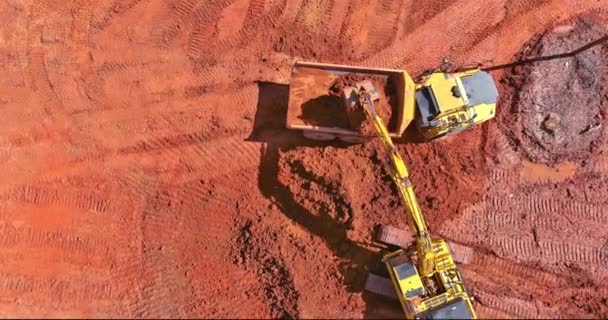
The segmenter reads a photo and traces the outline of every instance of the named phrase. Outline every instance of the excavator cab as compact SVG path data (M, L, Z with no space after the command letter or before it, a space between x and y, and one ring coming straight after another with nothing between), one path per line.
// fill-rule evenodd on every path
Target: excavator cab
M495 116L495 112L498 93L495 83L489 73L476 69L453 73L447 73L437 70L424 77L416 93L416 103L419 116L416 123L419 131L425 139L430 140L459 132L491 119Z
M450 254L447 245L441 240L436 242L434 246L440 255L437 261L441 266L432 279L423 280L410 256L402 249L386 254L383 261L386 265L396 294L396 298L400 301L407 318L414 319L472 319L476 317L470 298L462 286L462 280L455 269L454 261L446 255ZM448 283L457 285L452 288Z

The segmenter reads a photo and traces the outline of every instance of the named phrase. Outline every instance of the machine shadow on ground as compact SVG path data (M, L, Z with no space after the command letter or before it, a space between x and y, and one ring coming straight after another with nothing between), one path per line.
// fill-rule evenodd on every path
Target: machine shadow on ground
M339 141L327 142L312 141L304 138L300 131L286 129L286 122L289 92L289 85L266 82L258 82L259 92L258 101L252 133L246 140L264 143L259 170L258 186L263 195L275 204L283 214L314 235L324 240L335 256L344 261L338 267L344 279L344 283L350 292L362 292L367 272L370 270L375 271L380 265L380 255L349 239L347 235L348 224L339 223L326 213L313 214L296 200L289 189L278 181L280 153L285 152L297 147L321 148L330 145L340 148L345 148L350 145ZM368 293L363 293L366 304L366 317L383 317L377 310L395 307L398 313L399 307L397 302L385 301ZM389 317L396 314L390 313Z

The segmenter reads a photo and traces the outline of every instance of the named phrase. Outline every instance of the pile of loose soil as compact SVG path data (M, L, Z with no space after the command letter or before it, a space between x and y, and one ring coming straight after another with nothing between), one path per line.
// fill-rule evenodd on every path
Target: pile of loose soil
M388 224L406 227L408 217L389 176L384 168L387 158L378 140L367 144L352 146L345 148L330 146L316 148L302 147L281 151L279 155L278 182L289 190L293 199L314 216L323 216L333 224L349 228L351 240L368 242L372 241L372 228L377 224ZM403 155L408 166L420 205L432 230L440 230L442 225L458 214L461 209L479 200L483 193L488 170L483 154L479 152L479 146L482 142L482 133L478 130L464 132L449 139L423 144L398 145L399 152Z
M589 22L579 21L570 26L560 27L534 39L526 45L519 57L519 61L545 56L547 60L515 67L506 78L506 83L515 93L513 97L506 95L501 104L503 110L501 114L509 125L511 137L521 148L526 157L535 162L554 164L565 160L582 161L595 151L603 139L603 134L608 103L608 88L605 84L608 79L608 68L605 62L608 55L608 44L603 41L594 44L593 41L605 37L604 27ZM574 54L567 54L585 46L590 46L587 50Z
M349 86L356 87L358 83L365 80L369 80L380 95L380 99L374 102L374 107L377 113L388 127L393 113L393 109L396 108L397 101L396 92L392 79L386 76L369 75L365 74L350 73L341 76L336 80L330 89L330 95L342 98L344 88ZM368 117L363 105L359 104L348 105L343 104L348 118L351 129L355 130L367 135L375 134L373 124Z

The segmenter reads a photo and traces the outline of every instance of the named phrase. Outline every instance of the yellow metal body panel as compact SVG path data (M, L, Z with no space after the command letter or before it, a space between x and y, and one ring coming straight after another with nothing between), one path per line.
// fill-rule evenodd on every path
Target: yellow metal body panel
M419 90L424 87L430 87L439 108L439 114L435 116L433 125L426 127L419 127L419 131L425 139L429 140L450 134L459 132L491 119L495 116L496 103L487 104L483 103L472 106L468 106L469 102L465 88L462 82L462 78L474 75L480 69L474 69L455 73L435 72L427 76L417 87ZM459 98L452 93L452 87L457 87L462 94Z
M455 97L451 91L452 87L457 86L459 87L463 85L456 76L444 73L434 73L429 76L425 83L425 86L429 86L433 88L434 94L442 113L447 113L460 108L466 103L463 97Z
M401 135L416 117L416 100L415 102L416 85L414 81L410 75L404 70L402 73L404 85L403 100L403 115L402 120L399 125L398 131Z
M412 273L405 277L401 277L397 275L396 267L391 264L391 259L398 257L405 257L409 262L409 258L402 249L395 252L390 253L385 256L385 261L393 276L393 281L399 283L396 287L399 293L404 297L406 297L412 293L419 292L424 292L424 286L415 266L414 267L412 263ZM422 293L418 293L419 296Z

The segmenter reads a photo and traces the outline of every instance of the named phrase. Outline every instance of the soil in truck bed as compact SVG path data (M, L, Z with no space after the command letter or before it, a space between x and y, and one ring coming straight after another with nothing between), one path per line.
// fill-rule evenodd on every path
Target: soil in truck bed
M380 97L378 101L374 101L374 107L377 113L384 122L385 126L389 126L393 113L393 108L397 107L397 102L396 91L391 78L386 76L367 75L363 74L350 73L341 76L336 80L330 89L332 95L342 98L342 90L347 86L357 87L357 84L365 80L370 80ZM374 134L374 129L373 124L361 104L356 104L352 106L342 103L343 107L349 122L350 128L366 135L370 135Z
M377 112L391 131L396 127L396 117L398 105L397 91L393 84L394 82L389 76L358 73L351 73L339 75L323 70L312 68L301 67L294 75L291 84L292 88L291 92L293 101L297 107L289 118L289 122L293 124L309 125L323 127L335 127L354 130L366 134L373 134L373 124L366 120L365 110L358 108L347 112L341 94L342 88L346 86L354 86L358 81L370 80L380 95L380 100L374 103Z

